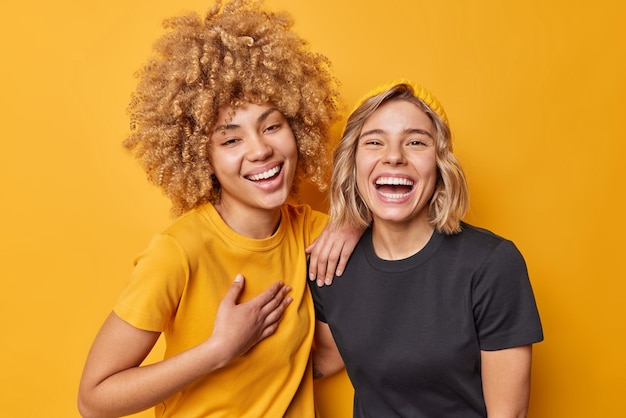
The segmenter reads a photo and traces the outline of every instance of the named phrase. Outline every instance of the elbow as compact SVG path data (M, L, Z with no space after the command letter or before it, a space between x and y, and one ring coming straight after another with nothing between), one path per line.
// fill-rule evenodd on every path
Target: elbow
M82 418L114 418L112 417L114 416L101 414L100 412L85 406L84 404L79 403L78 406L79 413Z
M77 403L79 413L82 418L108 418L112 416L106 415L100 409L95 406L93 401L87 395L83 393L79 393Z
M82 398L83 397L79 396L77 405L79 413L82 418L97 418L98 416L86 403Z

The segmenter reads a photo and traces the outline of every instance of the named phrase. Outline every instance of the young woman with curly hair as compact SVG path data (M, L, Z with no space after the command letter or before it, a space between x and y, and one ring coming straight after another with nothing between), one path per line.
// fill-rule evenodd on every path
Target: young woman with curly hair
M79 391L79 408L84 417L108 417L126 415L154 406L159 417L315 417L310 354L314 328L313 304L306 282L307 262L305 251L322 232L328 217L304 205L286 202L295 195L297 184L305 178L322 187L327 166L330 125L337 120L338 94L325 57L309 51L307 43L290 30L293 23L287 14L264 11L258 3L236 1L214 6L203 19L194 14L166 20L167 33L155 44L157 55L141 70L139 83L129 108L132 132L124 144L142 162L150 181L161 187L172 202L177 221L155 237L147 249L137 257L131 279L99 333L88 356ZM315 246L321 261L329 260L328 271L340 270L362 231L348 228L323 234L326 240ZM140 365L163 333L166 341L165 359L151 365Z
M542 328L523 257L512 242L462 221L468 205L468 189L461 165L454 155L447 117L439 101L423 87L406 80L402 80L376 88L362 100L349 118L342 138L335 151L330 197L332 222L367 226L348 263L341 280L322 288L311 286L318 318L314 362L318 375L328 375L345 366L355 390L354 417L526 417L529 399L532 344L543 340Z

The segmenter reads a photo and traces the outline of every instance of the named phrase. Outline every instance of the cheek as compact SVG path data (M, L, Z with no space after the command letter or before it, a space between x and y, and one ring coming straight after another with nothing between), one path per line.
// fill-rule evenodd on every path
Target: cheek
M366 191L366 185L364 181L357 175L356 181L356 185L357 191L361 196L363 196L365 191Z
M222 176L227 175L231 175L239 171L240 165L240 158L230 153L216 152L212 156L211 166L215 175L218 179Z
M281 152L285 157L288 163L286 166L289 170L291 175L294 175L297 169L298 162L299 158L299 152L297 147L294 142L293 146L285 147L282 148Z
M272 138L268 144L274 148L274 150L286 157L292 159L297 159L299 154L298 146L295 137L292 133L287 133L287 132L283 135Z
M430 194L434 193L438 181L439 175L438 169L435 163L429 163L422 172L422 176L426 181L424 186Z
M298 149L296 145L294 144L288 151L286 155L287 155L289 159L293 160L294 164L297 163L297 162L299 155Z
M356 184L358 192L363 196L367 192L368 188L369 180L369 173L370 171L364 161L357 159L355 167L355 172Z
M416 169L421 176L425 178L437 177L438 170L437 165L436 157L433 152L432 155L430 154L421 155L414 160L413 164Z
M298 145L293 135L290 135L289 139L285 142L288 144L288 149L290 150L290 154L297 158L299 154Z

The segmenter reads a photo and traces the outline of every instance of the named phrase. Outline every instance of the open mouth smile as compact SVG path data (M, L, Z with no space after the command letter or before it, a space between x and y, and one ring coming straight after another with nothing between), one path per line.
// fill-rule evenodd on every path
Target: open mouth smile
M254 182L267 180L278 175L282 169L282 165L278 165L264 172L248 176L246 176L246 180L247 179Z
M414 182L408 178L390 177L381 177L375 180L375 186L378 193L387 198L392 199L399 199L409 195L413 188Z

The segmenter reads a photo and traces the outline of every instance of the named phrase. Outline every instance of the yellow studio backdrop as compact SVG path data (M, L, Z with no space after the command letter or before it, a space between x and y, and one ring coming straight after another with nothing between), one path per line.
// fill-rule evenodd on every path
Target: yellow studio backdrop
M513 240L526 256L547 339L535 346L530 417L624 417L623 397L626 392L626 303L624 198L626 125L623 116L626 93L626 1L612 0L502 2L498 0L306 1L268 0L267 5L292 12L297 30L309 40L314 50L329 55L348 107L375 84L402 76L424 84L443 102L452 124L456 150L468 174L473 205L467 220ZM2 300L0 304L0 393L3 417L77 417L76 400L77 385L89 346L129 275L133 257L147 245L151 236L169 223L169 204L157 189L147 183L138 164L120 148L129 126L125 111L135 81L133 74L149 55L164 18L186 11L204 12L211 3L197 0L88 2L61 0L55 2L8 0L0 5L1 54L0 257ZM317 385L323 418L347 417L351 415L352 394L348 380L342 374ZM320 196L308 190L303 199L325 211Z

